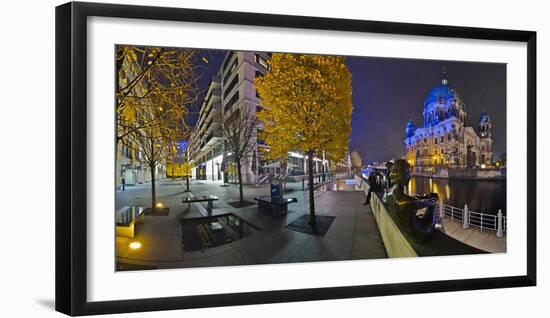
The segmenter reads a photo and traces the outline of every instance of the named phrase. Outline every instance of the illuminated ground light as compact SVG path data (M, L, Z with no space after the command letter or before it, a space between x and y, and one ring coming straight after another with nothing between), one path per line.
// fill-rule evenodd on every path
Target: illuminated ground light
M160 203L160 202L156 204L156 208L163 208L164 207L163 203Z
M136 250L137 249L141 248L142 246L143 245L139 242L131 242L129 245L130 249Z

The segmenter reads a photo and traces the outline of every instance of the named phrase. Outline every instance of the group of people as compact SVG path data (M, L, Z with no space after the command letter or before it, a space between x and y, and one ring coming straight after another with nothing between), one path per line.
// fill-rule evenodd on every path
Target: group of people
M380 169L372 169L369 173L367 180L368 185L369 183L369 188L366 200L363 204L365 205L369 205L371 200L372 192L376 192L381 191L384 189L388 189L392 185L390 176L391 170L393 166L393 162L389 161L386 164L386 170Z

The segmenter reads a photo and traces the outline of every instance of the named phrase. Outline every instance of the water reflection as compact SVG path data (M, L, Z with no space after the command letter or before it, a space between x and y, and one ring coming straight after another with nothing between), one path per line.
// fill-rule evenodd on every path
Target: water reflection
M434 192L446 203L458 207L462 207L467 203L470 210L483 213L496 214L498 209L502 209L503 213L506 214L506 180L472 180L450 179L445 179L421 177L412 177L407 188L409 194L420 194Z

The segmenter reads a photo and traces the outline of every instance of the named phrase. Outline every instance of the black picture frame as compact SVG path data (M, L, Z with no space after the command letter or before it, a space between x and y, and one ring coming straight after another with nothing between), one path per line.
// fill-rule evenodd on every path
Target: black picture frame
M69 315L85 315L253 304L375 296L485 289L536 285L536 32L511 30L354 20L314 17L279 15L158 7L72 2L56 7L56 230L56 310ZM523 276L387 284L345 287L302 289L210 295L171 297L92 302L87 302L87 227L86 223L87 189L87 123L86 119L87 83L87 18L92 16L173 21L203 22L209 23L362 32L389 34L523 42L527 44L527 204L526 208L527 226L527 273Z

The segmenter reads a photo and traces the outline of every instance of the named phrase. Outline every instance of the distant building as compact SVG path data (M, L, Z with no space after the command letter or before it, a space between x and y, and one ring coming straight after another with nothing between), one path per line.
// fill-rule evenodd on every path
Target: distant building
M486 112L481 113L477 129L465 125L466 115L465 106L459 94L448 82L444 70L442 79L440 84L432 88L424 102L424 127L416 128L412 120L407 121L405 132L405 156L415 173L433 173L438 166L442 166L462 168L470 168L492 166L493 157L492 146L493 141L491 132L492 126L490 118Z
M219 167L221 164L223 155L222 128L221 118L222 114L222 90L221 81L219 76L213 76L206 93L199 112L199 116L192 135L189 142L189 155L194 164L194 168L192 171L192 177L196 179L222 180L222 176Z
M227 164L228 182L237 182L236 164L232 160L230 151L224 151L223 132L224 123L238 110L248 110L253 114L260 109L258 96L254 84L256 77L264 74L268 69L268 62L269 57L266 53L258 52L251 52L229 51L226 56L218 73L213 79L205 96L205 100L202 104L198 121L190 141L190 156L195 165L193 176L198 179L217 181L223 179L222 164ZM258 141L256 148L246 161L242 165L243 183L255 183L258 172L259 166L263 160L262 151L265 145ZM227 153L225 163L223 161L223 152Z
M140 151L127 145L133 143L131 136L130 136L126 138L127 143L126 145L121 141L116 142L115 182L115 189L122 189L122 180L128 186L139 184L147 183L151 181L151 170L149 166L143 162L143 156ZM126 86L129 81L136 77L136 71L129 67L131 63L127 55L121 62L116 79L117 90ZM166 177L166 163L164 159L155 166L155 180L161 179ZM122 127L127 130L131 127L137 125L133 122L124 120L123 116L119 116L121 121L117 128L117 134L122 134L126 132ZM145 118L152 118L153 114L144 113L138 110L138 116ZM138 87L145 87L145 84L137 86Z
M225 124L239 111L248 111L252 115L261 110L260 101L255 85L255 79L269 71L269 54L261 52L228 51L218 73L213 78L207 91L199 113L199 117L190 140L189 154L194 166L192 177L198 179L216 181L223 180L223 165L226 164L227 178L228 182L237 182L237 168L230 151L224 148L223 131ZM288 174L306 174L306 157L298 153L289 153L286 165L281 166L280 162L266 159L265 155L269 150L269 146L259 139L255 139L256 147L241 166L243 183L248 184L266 182L269 175L284 174L282 169L286 169ZM329 172L328 160L314 158L314 168L316 173ZM225 160L222 156L226 154Z

